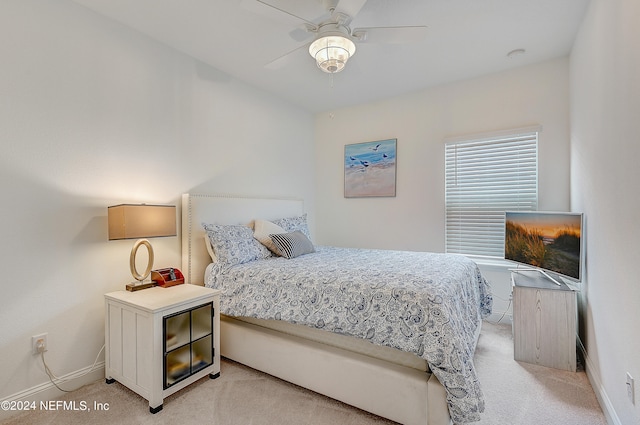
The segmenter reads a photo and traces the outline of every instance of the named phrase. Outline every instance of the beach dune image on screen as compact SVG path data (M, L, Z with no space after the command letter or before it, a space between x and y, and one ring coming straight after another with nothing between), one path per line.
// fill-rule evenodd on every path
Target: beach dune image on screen
M582 219L580 214L555 213L507 213L505 224L505 258L514 261L549 270L576 279L580 279L581 241L581 225Z

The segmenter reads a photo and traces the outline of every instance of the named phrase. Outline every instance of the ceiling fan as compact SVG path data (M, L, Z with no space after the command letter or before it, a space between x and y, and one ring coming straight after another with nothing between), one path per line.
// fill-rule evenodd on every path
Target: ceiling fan
M283 14L298 21L302 24L289 33L296 41L302 41L314 37L310 41L267 64L267 68L276 69L281 67L291 55L308 46L309 54L315 59L318 67L323 71L331 74L342 71L350 57L354 55L357 43L402 43L422 40L426 35L427 26L401 26L350 28L350 24L368 0L313 0L321 3L327 13L311 21L299 16L295 12L273 3L275 0L246 0L261 5L276 13Z

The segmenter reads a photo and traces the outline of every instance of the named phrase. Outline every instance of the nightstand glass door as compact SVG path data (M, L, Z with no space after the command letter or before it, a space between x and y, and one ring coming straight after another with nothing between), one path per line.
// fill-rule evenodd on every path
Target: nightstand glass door
M214 354L213 343L213 322L214 314L212 302L195 308L163 317L164 355L164 385L165 389L188 377L213 363Z

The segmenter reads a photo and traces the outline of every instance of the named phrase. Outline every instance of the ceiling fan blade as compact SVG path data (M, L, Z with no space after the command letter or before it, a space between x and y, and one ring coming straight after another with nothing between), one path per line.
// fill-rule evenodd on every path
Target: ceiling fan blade
M318 31L318 27L314 25L314 26L305 23L304 25L301 25L289 32L290 37L294 40L298 42L302 42L308 40L312 36Z
M268 63L264 66L266 69L275 70L280 69L286 66L298 52L308 50L309 46L309 42L298 47L293 50L288 52L281 56Z
M382 43L393 44L415 42L425 40L427 33L427 26L402 26L400 27L379 27L357 28L352 31L352 36L361 42L372 43Z
M302 22L314 25L313 23L302 17L283 8L269 3L269 2L261 0L241 0L241 5L244 9L266 17L293 25L298 25Z
M336 5L335 12L345 14L352 18L356 16L362 8L367 0L339 0L338 4Z

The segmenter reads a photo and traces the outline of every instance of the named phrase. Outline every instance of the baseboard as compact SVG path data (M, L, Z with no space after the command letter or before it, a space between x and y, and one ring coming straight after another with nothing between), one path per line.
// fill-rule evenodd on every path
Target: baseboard
M580 351L585 362L585 368L586 374L593 389L597 399L603 411L606 420L609 425L622 425L622 423L618 417L612 404L604 388L603 387L599 377L593 371L597 370L587 352L580 338L577 338L577 344Z
M40 408L40 403L56 399L66 393L60 391L49 379L46 382L11 395L0 400L1 404L16 402L22 402L27 401L36 403L36 408ZM59 384L60 387L66 390L76 390L83 386L96 381L105 377L104 366L104 361L93 365L59 377L67 382ZM0 410L0 420L6 419L16 414L20 413L20 411L10 410L4 408Z

